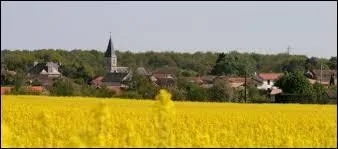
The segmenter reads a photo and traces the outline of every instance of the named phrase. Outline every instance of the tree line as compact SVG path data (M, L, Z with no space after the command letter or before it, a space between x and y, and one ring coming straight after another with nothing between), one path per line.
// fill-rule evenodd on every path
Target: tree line
M227 81L221 80L216 80L213 87L208 89L202 88L196 84L188 82L185 77L212 75L243 76L246 74L250 77L256 72L288 72L292 73L315 69L320 69L320 64L325 69L336 69L336 57L332 57L328 59L312 57L309 58L304 55L292 55L282 54L268 55L253 53L241 53L234 51L223 53L203 52L187 53L163 52L155 52L151 51L142 53L138 53L115 51L118 58L118 66L124 66L132 68L144 67L151 72L160 68L170 68L173 74L176 78L175 85L169 89L173 94L173 98L177 100L208 101L233 101L242 102L244 94L242 90L231 89ZM24 85L25 76L28 71L33 65L34 61L41 62L46 62L53 61L61 64L59 70L66 78L57 80L49 90L51 95L87 96L104 97L111 97L116 95L105 88L97 89L92 88L88 84L90 80L98 76L104 76L105 72L104 60L104 56L103 52L95 50L83 50L77 49L69 51L58 49L43 49L34 51L26 50L14 50L16 51L4 50L1 51L1 85L16 86ZM152 98L158 89L152 83L149 79L142 76L135 75L129 84L131 87L119 96L130 98ZM264 101L266 94L262 93L254 87L249 86L246 94L251 100ZM17 76L12 76L2 70L9 70L17 72Z

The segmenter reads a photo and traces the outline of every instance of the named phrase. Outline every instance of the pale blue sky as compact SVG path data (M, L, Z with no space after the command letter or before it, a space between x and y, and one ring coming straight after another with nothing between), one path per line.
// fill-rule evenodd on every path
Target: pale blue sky
M96 49L103 52L106 48L111 31L114 47L122 51L131 51L142 52L150 50L157 51L167 50L184 52L207 51L221 51L225 52L235 49L241 52L255 51L259 53L279 53L285 51L287 45L291 46L291 54L301 54L319 57L337 56L337 1L325 2L244 2L164 2L147 2L143 1L137 2L111 2L1 2L1 49L35 49L48 48L72 50L76 48L81 49Z

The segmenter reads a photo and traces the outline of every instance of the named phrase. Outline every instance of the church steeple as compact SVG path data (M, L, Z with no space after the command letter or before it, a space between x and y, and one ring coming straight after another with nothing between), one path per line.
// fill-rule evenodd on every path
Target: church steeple
M111 34L110 32L110 37L106 52L105 53L104 55L106 62L108 72L113 72L117 69L115 69L117 66L117 55L116 57L112 42L111 38Z
M111 57L112 56L112 52L114 56L115 54L112 42L111 38L111 34L110 32L110 37L109 42L107 48L107 50L105 52L105 57Z

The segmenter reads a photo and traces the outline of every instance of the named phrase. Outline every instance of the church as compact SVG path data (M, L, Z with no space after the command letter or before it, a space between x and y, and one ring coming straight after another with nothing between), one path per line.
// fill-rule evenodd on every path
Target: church
M131 77L131 70L127 67L118 67L117 64L117 60L118 60L116 55L115 52L112 41L111 36L110 37L109 42L107 48L107 49L104 54L105 60L105 64L107 72L108 71L106 75L104 77L102 81L102 84L108 86L122 86L124 85L120 83L127 80L129 80Z
M131 68L125 67L120 67L116 64L118 64L118 59L115 52L112 41L111 36L110 36L107 48L104 54L104 55L106 74L103 76L98 77L92 80L91 83L94 87L99 88L103 85L118 92L119 92L121 88L126 88L129 87L122 83L122 82L131 80L132 76L132 72ZM150 76L150 73L146 71L143 67L139 67L136 69L136 73L147 76Z

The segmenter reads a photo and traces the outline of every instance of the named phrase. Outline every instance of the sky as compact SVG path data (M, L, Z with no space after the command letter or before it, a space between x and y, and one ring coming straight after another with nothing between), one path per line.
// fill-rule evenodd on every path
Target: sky
M264 54L275 54L285 52L287 47L291 47L290 54L297 54L327 58L337 55L337 1L317 2L312 1L304 2L281 1L271 2L254 2L246 1L232 2L228 1L218 2L209 2L193 1L178 2L160 1L156 2L148 1L132 1L122 2L114 1L88 2L84 1L74 2L44 2L40 1L30 2L1 2L1 49L26 49L30 50L51 48L68 50L79 49L89 50L94 49L104 52L107 47L110 31L112 37L114 48L122 51L141 52L149 51L202 52L228 52L234 50L241 52L254 52Z

